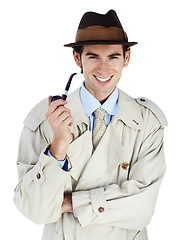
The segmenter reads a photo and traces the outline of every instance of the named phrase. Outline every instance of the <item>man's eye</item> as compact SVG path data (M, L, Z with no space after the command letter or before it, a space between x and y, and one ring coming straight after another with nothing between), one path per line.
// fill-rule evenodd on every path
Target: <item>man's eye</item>
M89 59L97 59L97 57L95 56L90 56Z
M109 58L111 59L118 59L118 57L114 56L112 57Z

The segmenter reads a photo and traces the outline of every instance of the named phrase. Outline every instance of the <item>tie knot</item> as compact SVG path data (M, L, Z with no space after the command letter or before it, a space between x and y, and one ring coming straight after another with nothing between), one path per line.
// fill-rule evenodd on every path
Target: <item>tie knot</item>
M105 110L100 108L99 108L95 110L94 113L96 119L104 120L105 114Z

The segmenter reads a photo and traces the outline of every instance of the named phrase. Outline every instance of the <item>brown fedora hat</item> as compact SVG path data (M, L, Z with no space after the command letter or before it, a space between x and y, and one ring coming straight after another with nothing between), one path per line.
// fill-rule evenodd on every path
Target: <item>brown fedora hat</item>
M103 44L107 45L111 45L120 44L125 45L129 47L134 45L138 43L136 42L128 42L128 38L126 33L124 30L116 13L114 10L110 10L105 14L100 14L93 12L86 12L83 16L81 20L76 34L76 38L74 43L66 44L63 46L68 47L76 47L86 45L103 45Z

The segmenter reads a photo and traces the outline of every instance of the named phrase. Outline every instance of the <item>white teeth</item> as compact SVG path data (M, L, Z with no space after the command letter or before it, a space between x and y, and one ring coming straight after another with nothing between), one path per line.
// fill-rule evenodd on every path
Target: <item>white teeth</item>
M111 77L105 78L107 79L101 79L103 78L96 77L97 79L98 80L102 82L106 82L106 81L110 80Z

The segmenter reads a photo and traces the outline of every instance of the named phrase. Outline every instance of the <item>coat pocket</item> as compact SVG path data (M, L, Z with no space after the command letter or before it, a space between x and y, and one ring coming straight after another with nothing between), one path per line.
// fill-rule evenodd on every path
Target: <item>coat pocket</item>
M57 222L49 224L47 224L44 226L43 235L41 240L61 240L65 239L63 237L62 224L61 217Z
M143 230L138 232L133 239L134 240L148 240L147 230L145 229Z
M59 233L55 232L54 231L53 238L52 240L63 240L63 235L62 237Z

